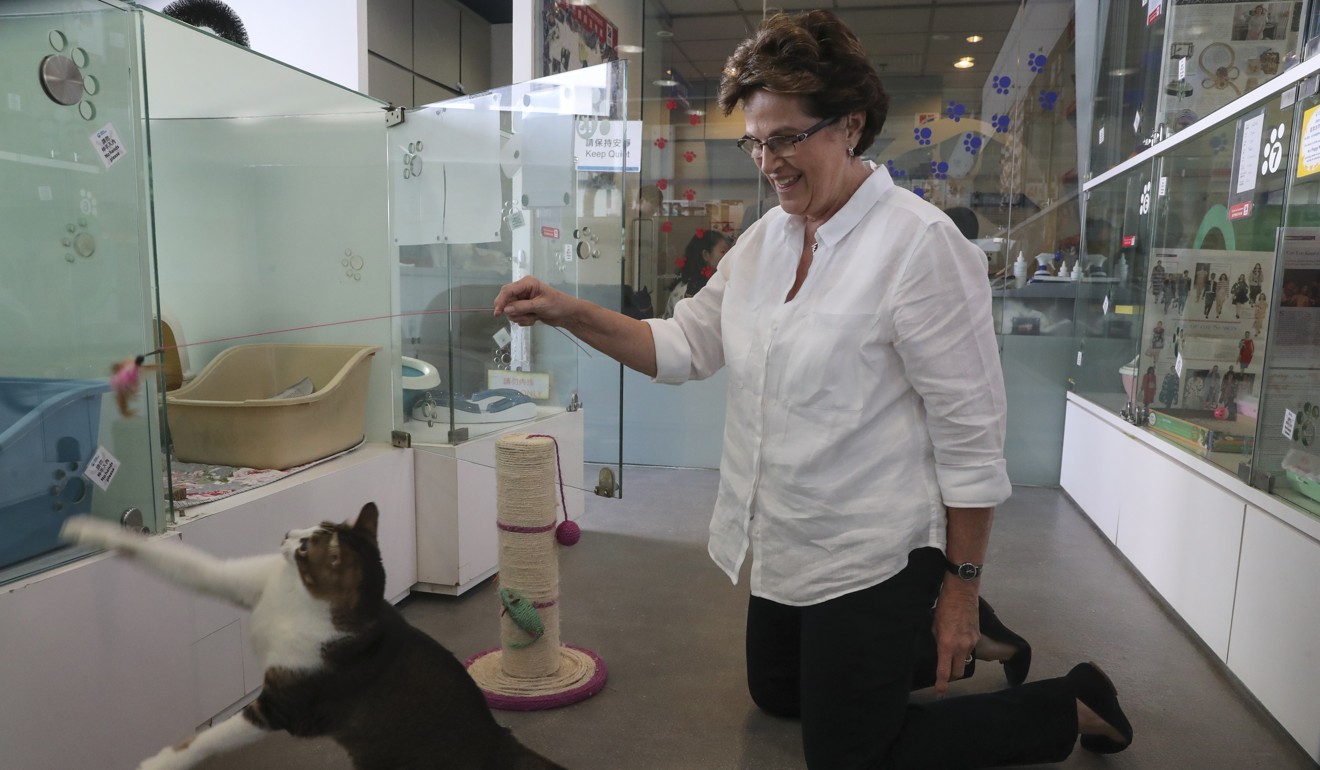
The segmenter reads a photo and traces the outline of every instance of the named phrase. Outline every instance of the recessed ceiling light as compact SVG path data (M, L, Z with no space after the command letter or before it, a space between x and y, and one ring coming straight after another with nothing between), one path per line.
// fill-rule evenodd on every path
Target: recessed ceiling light
M970 43L978 43L984 40L983 36L973 34L966 37L966 41Z
M628 54L636 54L641 53L645 50L642 46L629 44L620 44L616 49L619 53Z
M672 31L665 29L661 29L656 32L657 37L664 38L671 38L675 35Z
M946 40L951 39L949 35L941 33L935 33L937 34L932 34L931 38L935 40Z
M975 62L973 58L974 57L966 56L957 60L953 65L955 68L966 69L975 66Z
M1134 74L1138 71L1136 68L1121 68L1117 69L1111 70L1109 74L1114 77L1122 77Z

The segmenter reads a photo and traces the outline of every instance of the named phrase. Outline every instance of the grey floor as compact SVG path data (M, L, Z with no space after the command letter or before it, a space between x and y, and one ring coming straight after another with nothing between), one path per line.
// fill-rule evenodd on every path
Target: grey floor
M804 767L797 724L759 714L745 693L742 640L747 584L732 585L705 555L706 527L718 477L713 471L627 467L624 476L625 500L588 497L581 542L560 556L563 641L594 650L609 665L609 683L599 695L569 708L533 713L497 712L497 717L525 743L574 770L798 770ZM998 513L982 590L1005 623L1033 643L1032 679L1063 675L1076 661L1095 660L1111 675L1135 730L1135 743L1124 753L1100 758L1078 747L1063 768L1266 768L1273 770L1316 767L1298 746L1164 606L1073 504L1058 490L1019 487ZM498 598L489 581L458 599L416 595L400 606L405 616L463 658L498 643ZM330 741L293 739L280 734L248 749L205 762L203 769L349 769L345 755ZM985 691L1004 686L1001 667L983 662L973 678L953 685L955 692Z

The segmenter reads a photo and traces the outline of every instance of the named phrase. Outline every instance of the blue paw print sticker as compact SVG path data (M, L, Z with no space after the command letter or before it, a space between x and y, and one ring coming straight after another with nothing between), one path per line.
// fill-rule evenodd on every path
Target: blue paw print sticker
M947 117L958 123L966 113L966 106L951 100L946 110Z
M1039 96L1039 101L1042 108L1050 111L1054 110L1058 97L1057 92L1042 90Z
M941 180L947 179L949 164L946 162L941 162L931 161L931 172L934 178Z
M914 187L912 190L913 193L919 197L925 199L926 195L925 189L921 187Z
M919 145L926 146L930 145L932 142L932 130L928 127L924 127L922 128L914 128L914 139Z
M1047 56L1042 53L1031 53L1028 57L1028 63L1029 67L1033 73L1039 73L1044 70L1047 63Z
M1217 134L1210 137L1209 143L1213 154L1218 154L1228 149L1228 139L1222 134Z
M896 169L892 159L886 161L886 167L892 177L906 177L906 171L904 170Z
M982 146L983 141L980 136L972 133L966 133L962 144L965 150L972 155L977 155Z
M1008 94L1012 83L1011 78L1006 75L1001 76L995 76L992 81L992 84L998 94Z
M1005 133L1008 131L1010 123L1010 117L1007 115L994 114L991 119L991 123L994 128L996 133Z

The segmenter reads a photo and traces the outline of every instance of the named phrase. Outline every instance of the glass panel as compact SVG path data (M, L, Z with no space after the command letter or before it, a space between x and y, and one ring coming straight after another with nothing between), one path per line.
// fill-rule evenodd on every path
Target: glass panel
M397 320L391 319L394 261L389 246L382 103L334 86L165 17L144 12L142 19L151 163L152 219L167 396L167 419L173 455L171 484L197 493L174 504L179 516L216 486L232 491L233 468L285 469L322 459L366 441L388 442L392 428L398 372Z
M1307 2L1241 2L1237 0L1219 0L1218 2L1172 3L1169 12L1168 34L1164 40L1159 112L1169 134L1182 130L1238 97L1267 83L1298 62Z
M1091 175L1100 174L1148 146L1158 124L1165 120L1157 108L1164 84L1160 79L1165 25L1171 0L1160 3L1142 4L1112 0L1104 23L1092 132Z
M1320 310L1320 210L1320 162L1307 139L1315 135L1320 107L1320 96L1312 95L1297 104L1295 141L1303 147L1294 163L1281 163L1281 173L1294 178L1288 193L1285 226L1276 252L1267 256L1274 258L1272 275L1265 260L1263 277L1258 280L1253 272L1248 276L1249 294L1258 291L1250 323L1256 359L1263 358L1263 383L1255 393L1238 398L1240 419L1253 418L1257 424L1252 483L1269 489L1269 478L1276 495L1313 514L1320 515L1320 381ZM1247 371L1257 369L1253 361Z
M608 411L609 389L618 394L617 363L587 350L563 331L541 324L525 329L493 315L491 306L501 286L526 275L536 275L555 288L617 308L624 193L620 186L625 134L625 65L617 61L408 111L404 124L390 130L389 144L394 230L401 268L403 362L416 387L406 384L398 425L412 435L414 445L451 445L580 407L579 353L603 389L593 396L592 407ZM421 372L435 372L439 379L422 377Z
M142 174L145 163L132 73L135 69L137 40L131 13L99 2L63 2L13 2L0 5L0 72L24 74L7 78L0 115L0 232L5 233L0 288L0 365L0 583L36 572L79 555L72 549L59 550L58 531L64 519L80 512L118 521L128 508L140 509L144 527L160 528L159 426L151 380L128 405L135 414L122 416L108 390L110 363L151 349L143 233ZM107 488L102 488L86 474L99 447L120 463Z
M1101 266L1104 274L1088 278L1078 283L1076 311L1077 351L1073 377L1075 392L1118 413L1132 399L1131 388L1140 379L1138 354L1145 294L1145 269L1150 251L1151 205L1142 203L1144 194L1149 201L1153 173L1147 164L1099 184L1088 193L1083 259L1086 263Z

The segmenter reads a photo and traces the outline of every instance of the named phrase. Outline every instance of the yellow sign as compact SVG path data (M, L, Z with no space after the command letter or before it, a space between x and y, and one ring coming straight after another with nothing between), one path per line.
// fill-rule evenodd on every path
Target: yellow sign
M1296 177L1299 178L1320 172L1320 119L1317 119L1317 111L1320 111L1320 104L1307 110L1304 117Z

